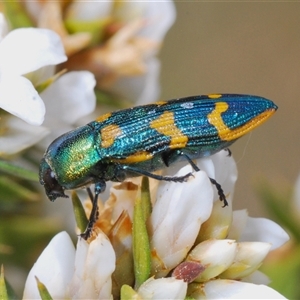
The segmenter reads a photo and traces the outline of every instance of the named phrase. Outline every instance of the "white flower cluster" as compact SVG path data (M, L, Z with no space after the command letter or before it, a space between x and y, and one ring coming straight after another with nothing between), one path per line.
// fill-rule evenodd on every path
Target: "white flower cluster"
M13 155L40 142L40 146L44 149L53 139L80 124L80 119L94 111L96 105L95 86L110 93L139 104L157 101L160 92L159 83L160 62L156 56L166 33L174 22L176 13L174 5L170 0L159 4L148 2L127 2L117 5L112 1L87 3L75 1L67 6L66 10L63 14L64 2L56 1L23 1L23 7L31 16L38 28L21 28L10 31L4 15L0 11L0 108L10 114L1 115L1 128L6 128L0 132L0 156L7 157ZM116 28L108 40L101 41L94 47L93 36L86 28L72 34L68 34L65 24L89 24L97 35L101 37L104 25L108 26L113 19ZM54 74L58 65L69 71L64 74ZM78 52L85 53L83 57L79 56Z
M18 152L35 144L48 135L48 142L64 131L70 129L75 120L92 112L95 107L95 95L93 90L95 86L95 80L92 73L85 71L66 73L53 82L49 87L39 94L36 90L37 86L53 76L54 72L53 66L65 61L67 58L64 53L64 49L59 36L54 32L48 29L22 28L11 31L5 35L7 26L3 14L0 13L0 32L2 32L0 43L0 107L15 116L7 115L1 121L1 127L8 127L7 131L0 136L0 152L4 155L10 155ZM39 125L43 123L44 127L32 125ZM46 109L47 113L45 118Z
M232 157L228 157L225 150L211 157L198 160L197 164L203 170L195 173L186 183L160 182L156 191L151 194L156 198L147 225L151 251L151 277L133 292L140 299L183 299L187 296L197 299L235 299L248 298L283 299L284 297L267 286L268 278L258 270L269 251L278 248L289 239L284 230L272 221L261 218L249 218L246 211L232 211L232 194L237 175L235 163ZM116 273L121 264L122 256L132 248L132 235L131 226L125 226L127 216L131 223L134 212L134 202L139 189L134 189L131 182L130 188L122 190L123 184L112 187L111 197L100 211L99 230L96 238L89 244L79 237L76 251L67 233L63 232L54 237L42 254L28 276L23 299L38 299L39 295L34 275L46 286L53 299L67 298L78 299L111 299L117 279ZM222 186L229 202L229 207L223 207L206 174L211 174ZM191 165L182 166L178 165L177 177L191 171ZM123 246L116 246L118 238ZM108 231L107 235L102 231Z

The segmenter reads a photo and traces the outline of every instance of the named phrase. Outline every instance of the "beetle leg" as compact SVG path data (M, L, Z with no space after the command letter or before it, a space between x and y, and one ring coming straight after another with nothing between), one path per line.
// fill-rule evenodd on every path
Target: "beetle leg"
M232 156L232 153L230 149L228 148L224 148L224 150L228 152L228 156L227 154L228 157Z
M182 176L164 176L151 173L144 170L129 166L124 166L123 169L127 171L142 175L158 180L161 180L175 182L185 182L191 176L193 176L192 173L188 173Z
M90 187L87 187L86 189L90 199L93 204L94 199L93 201L94 197L94 196L92 192Z
M228 202L225 195L221 185L214 179L209 177L210 180L213 185L215 185L216 189L217 189L220 201L222 201L224 203L223 207L224 207L228 206ZM188 155L182 152L180 154L184 156L195 171L200 171L200 169L193 161ZM231 155L231 152L230 153Z
M93 195L90 188L87 188L87 191L92 202L92 210L89 219L88 224L84 232L79 235L86 240L91 236L92 230L97 220L99 215L98 206L98 198L100 193L104 192L105 188L105 182L98 182L96 183L95 184L95 188L94 197Z

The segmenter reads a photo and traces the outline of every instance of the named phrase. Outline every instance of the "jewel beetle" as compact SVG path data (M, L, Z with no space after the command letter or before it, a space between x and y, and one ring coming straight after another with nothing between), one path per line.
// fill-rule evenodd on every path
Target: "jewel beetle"
M45 153L40 165L40 182L44 187L48 198L52 201L59 197L67 197L64 190L71 190L79 188L89 188L90 184L95 184L95 192L93 198L93 208L87 229L82 235L87 240L97 217L97 203L98 195L105 190L107 181L120 182L127 178L143 175L157 179L179 182L185 181L191 174L180 177L172 177L162 176L152 173L181 160L187 160L196 172L200 169L193 163L193 159L208 156L228 147L239 138L265 121L277 110L277 106L271 101L258 96L237 94L210 94L163 101L104 114L86 125L75 129L60 136L51 143ZM215 179L211 178L211 182L216 186L220 198L227 206L227 202L222 189Z

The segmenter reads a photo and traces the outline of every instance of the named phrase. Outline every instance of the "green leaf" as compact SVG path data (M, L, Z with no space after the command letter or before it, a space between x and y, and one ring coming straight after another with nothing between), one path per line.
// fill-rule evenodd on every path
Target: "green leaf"
M4 208L5 210L21 201L38 201L40 198L38 193L33 191L30 187L24 185L24 182L18 182L7 176L0 176L0 200L3 204L8 205L8 206Z
M121 300L129 300L127 299L135 300L139 300L141 299L137 293L133 288L128 285L123 285L121 289Z
M57 219L43 216L39 218L32 216L24 216L20 214L11 215L7 214L5 215L1 215L0 220L0 244L5 245L4 252L0 252L0 262L16 265L19 267L27 268L31 268L38 257L47 245L53 236L55 234L63 229L62 221ZM31 206L37 206L35 203Z
M277 291L283 295L288 299L300 299L300 288L299 284L300 280L300 245L293 245L288 248L282 254L279 250L279 255L272 259L266 260L262 266L260 270L264 273L270 278L271 282L269 286Z
M39 280L35 275L36 282L37 280L37 285L39 292L40 295L42 300L52 300L52 298L46 287L43 283L39 281Z
M141 186L141 194L142 204L141 202L142 207L142 211L144 220L147 221L147 220L151 213L152 209L150 192L149 187L149 178L144 176L143 175Z
M198 283L194 282L190 284L189 283L188 288L187 295L185 299L206 299L205 294L203 289L203 285L202 283Z
M42 92L52 84L61 76L68 71L65 69L64 69L59 72L55 74L51 77L36 86L35 87L35 88L39 94L40 93Z
M35 172L31 171L19 166L17 166L9 162L2 160L0 160L0 170L8 174L13 175L20 178L36 182L40 181L39 180L37 172Z
M7 292L5 280L4 275L4 269L2 264L0 274L0 300L8 300L9 298Z
M136 289L144 282L149 278L151 270L151 255L150 244L146 226L146 219L149 214L149 205L151 208L149 193L149 186L143 179L142 188L143 192L141 193L141 197L137 197L134 207L133 220L133 251L134 263L135 283ZM148 192L146 190L148 185Z
M91 40L90 45L96 45L100 43L103 39L104 38L105 30L106 27L110 21L109 18L98 19L89 21L84 20L72 19L70 18L65 20L65 26L69 33L73 34L86 32L91 34Z
M72 195L72 200L74 213L77 226L79 228L80 232L84 232L86 228L88 223L88 219L87 217L83 206L82 203L76 193L77 192L73 192Z
M2 264L0 272L0 300L17 299L19 299L18 298L14 292L11 286L6 280L4 276L4 268Z
M8 20L12 30L13 29L24 27L34 27L34 25L31 20L26 11L24 5L22 5L22 1L1 1L4 7L4 11L5 15Z
M274 220L275 221L287 229L299 243L300 241L300 233L299 229L300 223L297 217L294 216L292 207L291 202L291 193L285 192L285 196L280 196L280 194L275 188L265 182L259 186L258 191L259 196L266 209Z

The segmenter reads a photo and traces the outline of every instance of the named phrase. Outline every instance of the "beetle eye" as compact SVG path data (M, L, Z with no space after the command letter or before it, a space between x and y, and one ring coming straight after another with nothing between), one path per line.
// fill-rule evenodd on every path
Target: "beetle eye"
M55 174L51 169L47 162L43 158L40 165L40 170L39 174L40 178L40 182L44 187L47 195L50 200L53 201L57 198L60 197L69 197L65 195L63 187L60 185L55 176Z

